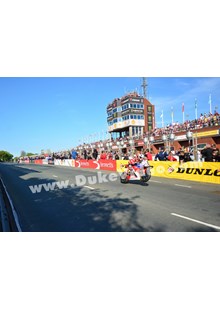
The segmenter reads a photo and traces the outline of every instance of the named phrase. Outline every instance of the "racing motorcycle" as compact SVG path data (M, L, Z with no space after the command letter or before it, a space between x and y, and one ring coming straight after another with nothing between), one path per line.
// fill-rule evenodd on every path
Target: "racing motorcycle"
M131 180L136 180L141 182L142 183L146 183L150 180L151 176L151 168L153 168L153 166L147 166L140 168L140 166L138 165L131 165L130 164L123 166L125 167L125 171L121 173L120 178L121 183L127 183Z

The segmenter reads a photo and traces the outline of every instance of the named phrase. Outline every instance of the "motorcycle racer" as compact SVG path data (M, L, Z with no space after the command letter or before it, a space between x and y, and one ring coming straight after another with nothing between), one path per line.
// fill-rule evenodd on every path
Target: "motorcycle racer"
M128 182L130 179L135 180L139 180L146 183L151 177L151 173L150 170L151 166L150 166L146 156L142 155L138 156L140 157L134 156L134 158L130 157L129 160L128 165L127 163L124 167L126 168L124 172L121 175L121 183L128 183Z

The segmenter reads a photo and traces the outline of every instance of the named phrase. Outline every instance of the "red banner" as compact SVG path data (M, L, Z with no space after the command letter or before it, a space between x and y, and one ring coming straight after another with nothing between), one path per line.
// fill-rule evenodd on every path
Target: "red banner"
M78 168L86 168L90 169L103 170L116 171L116 161L114 160L101 160L97 161L93 160L75 160L75 167Z
M35 160L34 163L37 164L41 164L42 165L43 164L43 160L41 159L37 159L39 160Z
M103 170L116 171L116 161L114 160L100 160L99 162L100 166L100 170Z
M90 160L75 160L75 167L78 168L83 168L96 169L100 169L99 163L98 161Z

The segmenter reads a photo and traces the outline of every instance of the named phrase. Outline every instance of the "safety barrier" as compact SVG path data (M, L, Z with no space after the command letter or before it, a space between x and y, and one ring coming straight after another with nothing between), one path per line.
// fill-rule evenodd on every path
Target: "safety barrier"
M41 159L36 160L34 162L35 164L39 164L42 165L43 164L43 160Z
M220 184L220 163L216 162L188 162L181 164L178 162L162 161L148 161L152 167L151 172L152 176L160 177L171 178L201 182ZM128 161L126 160L97 160L81 160L65 159L63 160L57 159L54 160L54 165L76 167L76 168L102 170L112 171L123 172ZM43 164L42 160L37 160L35 164Z
M173 162L165 161L164 162L158 161L153 161L149 164L153 166L153 169L151 170L152 176L171 178L201 182L220 184L220 163L210 162L188 162L181 164L177 162Z

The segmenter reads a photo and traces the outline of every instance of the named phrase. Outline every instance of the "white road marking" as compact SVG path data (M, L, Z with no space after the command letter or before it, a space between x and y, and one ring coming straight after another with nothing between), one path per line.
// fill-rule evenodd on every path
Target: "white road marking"
M173 184L176 186L188 188L192 188L192 186L183 185L179 184Z
M23 168L27 169L32 170L32 168L25 166L18 166L16 167Z
M152 180L148 181L151 182L158 183L162 183L163 182Z
M58 178L58 176L54 175L53 176L53 177Z
M198 223L206 226L214 228L220 230L220 227L218 226L207 223L194 219L181 215L174 213L172 213L170 214L184 219Z
M89 189L94 190L96 189L89 186L84 186L84 188L88 188Z

